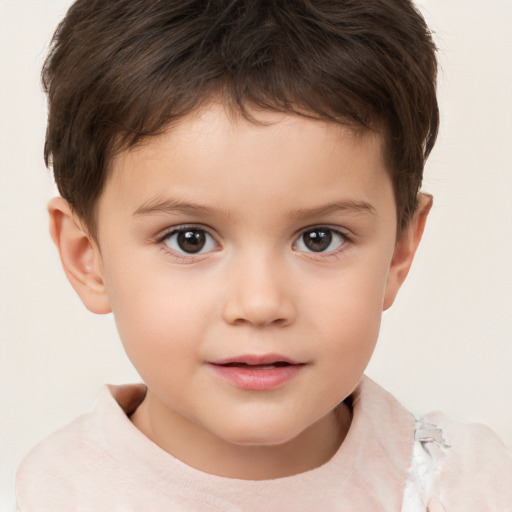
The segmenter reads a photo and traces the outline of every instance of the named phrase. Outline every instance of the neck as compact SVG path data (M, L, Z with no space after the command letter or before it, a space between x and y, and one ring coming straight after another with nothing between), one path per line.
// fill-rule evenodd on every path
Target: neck
M167 410L162 414L164 405L149 390L146 398L131 417L133 424L144 434L161 448L188 465L201 471L223 477L251 480L262 480L280 478L308 471L325 463L337 452L348 431L352 416L351 409L344 403L294 438L284 443L275 445L249 445L233 443L220 438L176 413L172 414Z

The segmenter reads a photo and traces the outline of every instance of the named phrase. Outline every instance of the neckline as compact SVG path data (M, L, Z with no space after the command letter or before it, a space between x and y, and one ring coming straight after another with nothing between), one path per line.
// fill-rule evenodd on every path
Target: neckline
M261 499L267 510L271 502L278 506L278 498L287 492L307 498L308 494L331 493L335 488L337 493L347 493L347 505L352 498L350 488L356 484L367 488L369 504L387 504L399 511L412 454L415 419L395 398L364 375L348 400L352 407L352 423L344 440L333 456L324 464L302 473L269 480L245 480L209 474L189 466L163 450L144 435L131 423L129 416L143 400L146 390L144 385L109 386L105 388L98 404L98 418L108 451L119 460L123 467L137 471L141 479L147 479L148 485L164 489L169 484L169 478L179 477L180 483L187 492L232 504L232 500L239 496L243 503L248 495L254 495ZM363 505L358 498L353 502Z

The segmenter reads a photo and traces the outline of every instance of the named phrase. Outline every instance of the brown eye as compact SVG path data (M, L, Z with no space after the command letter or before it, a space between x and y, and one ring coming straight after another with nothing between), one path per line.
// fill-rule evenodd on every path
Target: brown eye
M204 232L199 230L187 230L178 232L177 239L177 243L180 248L185 252L190 253L196 253L202 250L205 244L206 238Z
M306 252L322 253L323 252L331 252L336 250L342 246L346 241L345 237L339 232L329 228L321 227L310 229L302 233L302 234L294 245L294 249Z
M321 229L317 229L308 231L302 235L304 242L305 246L310 250L314 252L322 252L326 250L330 245L332 240L332 235L330 231Z
M178 253L192 254L197 254L207 252L215 249L217 245L212 236L202 229L196 228L187 228L183 228L175 229L165 237L163 241L169 248Z

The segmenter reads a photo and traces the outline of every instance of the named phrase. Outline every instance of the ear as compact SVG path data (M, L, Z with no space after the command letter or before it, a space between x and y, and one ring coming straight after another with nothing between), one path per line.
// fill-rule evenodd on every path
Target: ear
M433 203L433 199L431 195L421 193L419 197L419 203L414 215L396 243L395 249L388 273L385 295L384 299L383 310L388 309L393 303L400 287L405 280L409 271L417 248L420 242L424 229L427 218Z
M69 281L87 308L94 313L103 314L111 312L110 306L102 274L101 254L97 244L81 223L67 201L60 197L56 197L49 202L48 209L50 220L50 234L59 252L64 270Z

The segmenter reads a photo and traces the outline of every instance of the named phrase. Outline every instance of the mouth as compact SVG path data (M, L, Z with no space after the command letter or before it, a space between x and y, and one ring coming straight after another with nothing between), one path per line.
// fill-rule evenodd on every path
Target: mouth
M296 377L305 365L303 362L295 361L283 356L275 354L268 354L266 355L245 355L227 359L217 360L209 363L216 373L221 379L238 388L256 391L269 391L282 387Z
M257 369L266 370L275 368L279 368L286 367L293 364L283 361L277 361L270 364L250 364L241 362L237 362L227 363L219 366L230 367L245 368L250 369L259 370Z
M300 365L305 363L293 360L285 356L278 354L265 354L261 355L251 354L246 355L242 355L231 358L227 358L213 361L210 363L218 366L235 367L235 366L242 367L262 368L269 367L283 367L293 365Z

